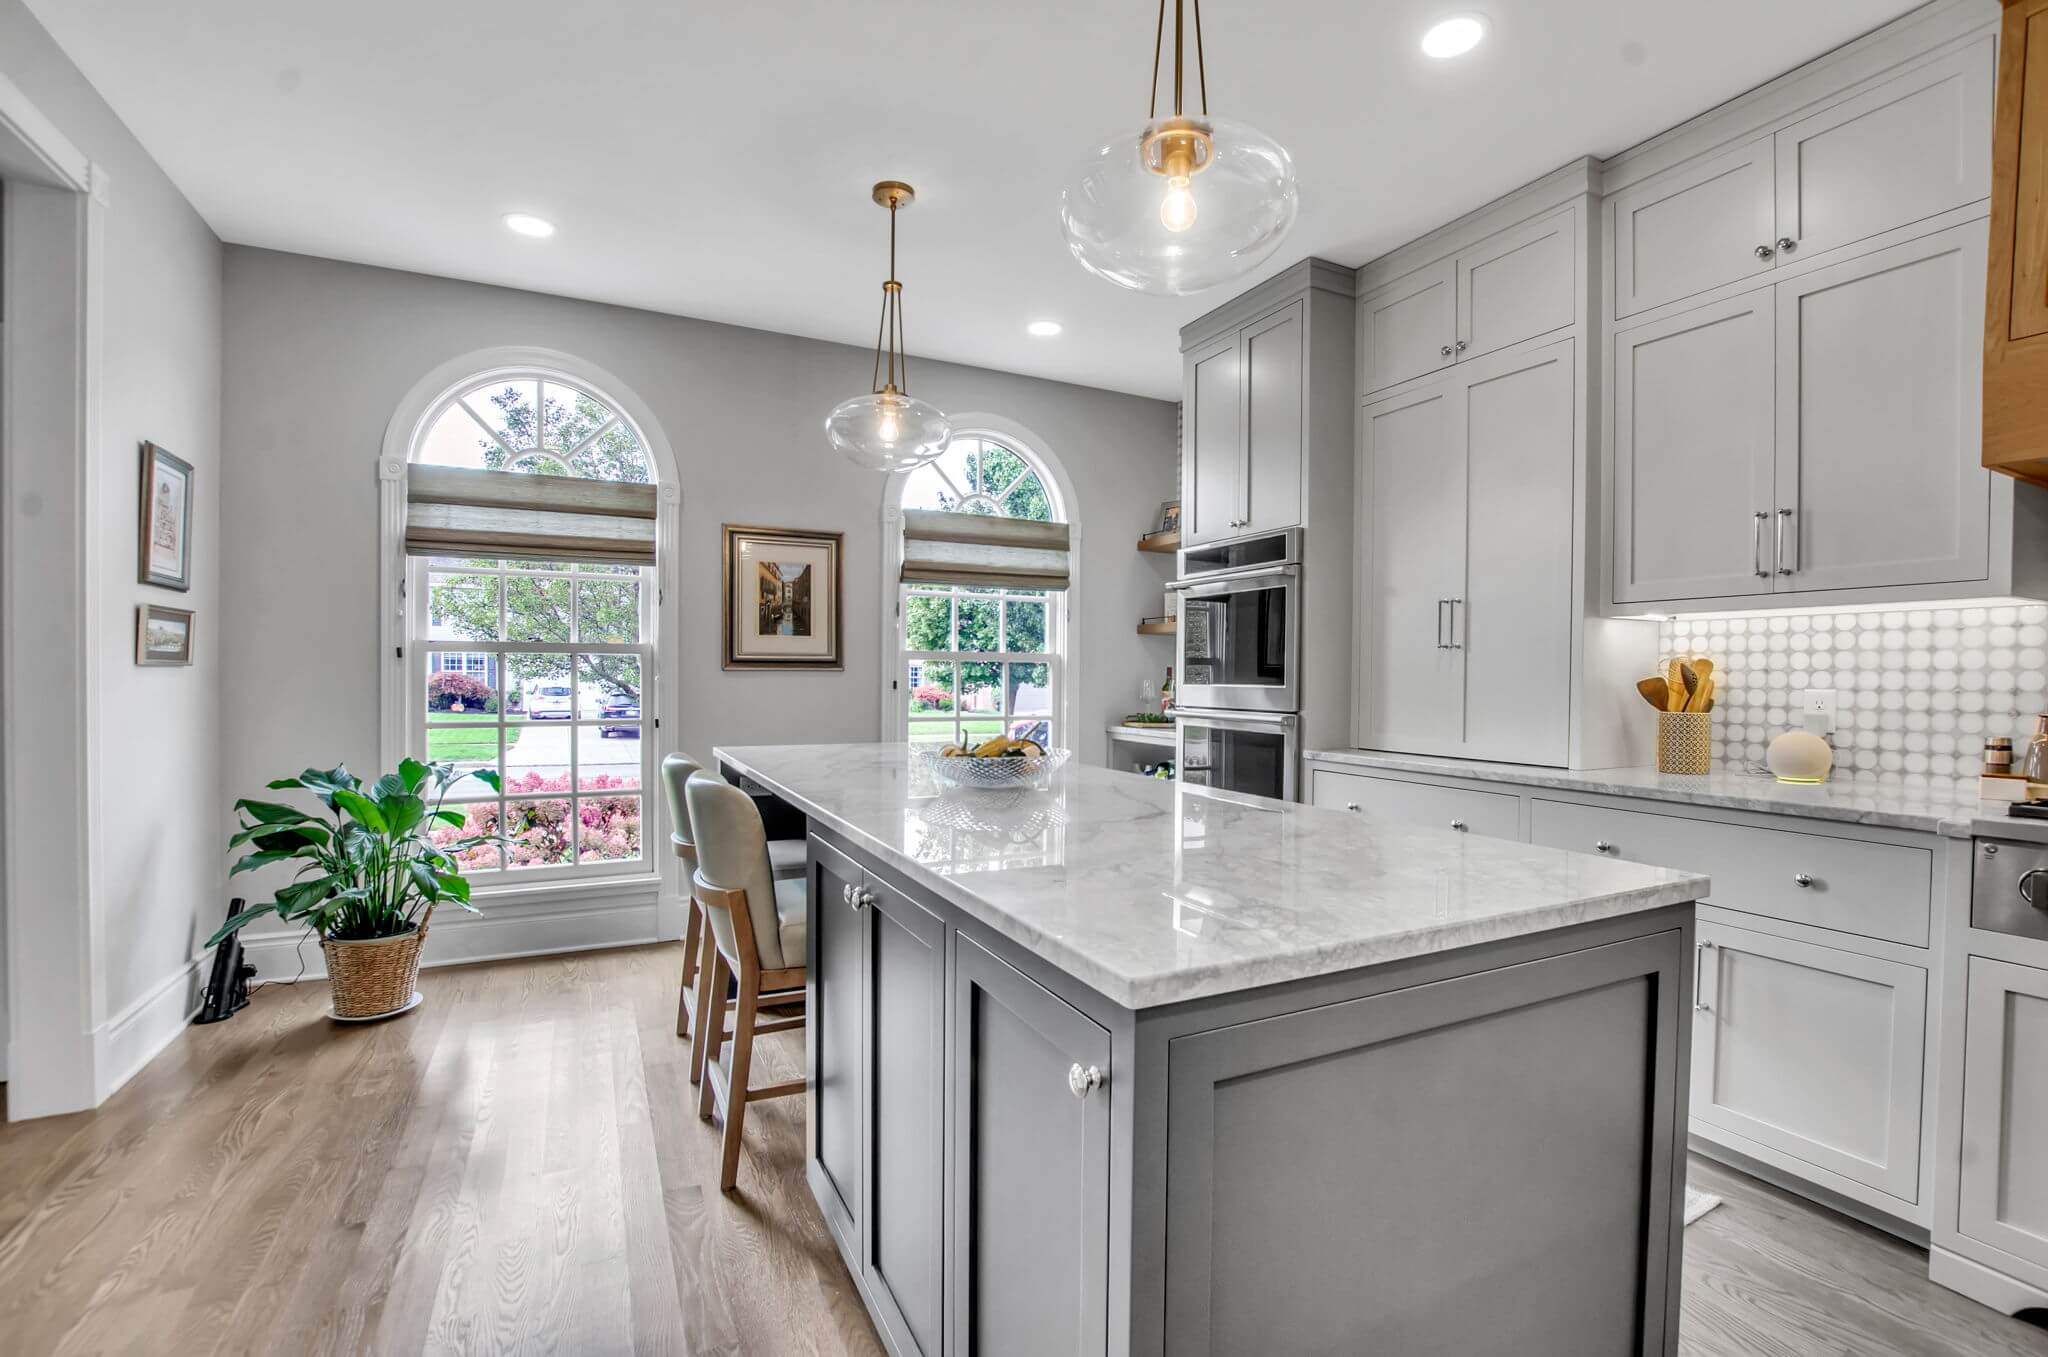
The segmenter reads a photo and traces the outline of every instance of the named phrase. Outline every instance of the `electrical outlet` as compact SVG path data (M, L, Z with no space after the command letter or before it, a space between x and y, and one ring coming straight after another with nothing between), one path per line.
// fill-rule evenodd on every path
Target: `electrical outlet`
M1837 691L1833 689L1807 689L1802 692L1800 710L1803 724L1807 729L1823 735L1834 732L1836 722Z

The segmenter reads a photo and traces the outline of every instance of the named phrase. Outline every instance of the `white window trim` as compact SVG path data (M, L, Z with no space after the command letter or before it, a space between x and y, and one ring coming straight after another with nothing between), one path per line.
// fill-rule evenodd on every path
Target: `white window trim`
M495 377L540 377L585 389L624 415L639 435L658 486L655 592L652 608L655 667L653 704L643 706L643 738L653 736L652 766L675 747L681 709L679 648L681 590L676 586L681 494L677 458L650 409L626 383L598 366L554 349L505 345L452 358L421 378L399 403L387 425L376 466L379 488L379 771L393 769L410 751L414 668L405 585L411 570L404 548L407 464L428 420L451 397ZM557 909L565 898L615 897L621 904L657 897L657 938L681 938L684 913L683 882L678 859L667 850L666 805L658 780L642 792L644 871L610 877L581 872L566 879L496 883L478 889L477 900L487 910L515 914Z
M901 615L903 544L902 497L912 472L895 472L886 477L881 506L882 653L886 665L880 687L880 730L883 741L907 742L910 728L905 696L901 688L911 654L905 647ZM1056 517L1069 524L1069 561L1079 561L1083 538L1077 498L1067 471L1045 441L1019 422L988 412L968 412L951 416L955 438L983 437L1016 450L1041 471ZM1064 652L1055 689L1054 725L1070 749L1081 734L1075 723L1081 667L1077 620L1080 615L1081 572L1069 567L1069 585L1061 602L1060 635Z

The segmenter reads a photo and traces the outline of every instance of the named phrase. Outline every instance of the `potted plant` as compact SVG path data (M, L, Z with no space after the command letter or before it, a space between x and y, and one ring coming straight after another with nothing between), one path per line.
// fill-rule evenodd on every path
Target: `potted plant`
M477 913L455 855L501 836L477 833L437 844L432 835L436 826L464 827L465 813L442 806L451 788L472 776L497 791L499 775L484 769L460 774L453 763L425 763L408 759L366 789L344 766L269 782L269 789L310 791L329 812L324 816L281 803L244 798L234 804L241 822L228 847L253 847L232 866L230 876L289 861L300 864L293 880L279 888L274 899L228 918L207 945L272 912L285 921L301 922L320 937L327 964L335 1018L355 1020L400 1013L413 1005L421 949L433 908L445 900Z

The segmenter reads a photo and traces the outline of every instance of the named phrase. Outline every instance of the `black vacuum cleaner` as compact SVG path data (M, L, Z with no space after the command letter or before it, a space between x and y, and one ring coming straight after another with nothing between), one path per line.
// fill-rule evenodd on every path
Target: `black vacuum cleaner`
M255 974L256 967L245 962L237 929L221 940L215 951L202 1009L194 1021L200 1025L224 1021L249 1003L249 981ZM245 900L237 898L229 901L227 917L232 918L245 908Z

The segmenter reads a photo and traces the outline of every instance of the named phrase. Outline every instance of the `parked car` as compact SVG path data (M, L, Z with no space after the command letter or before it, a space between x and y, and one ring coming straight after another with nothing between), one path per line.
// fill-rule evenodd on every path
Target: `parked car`
M526 687L524 694L524 708L527 716L532 720L572 719L574 715L574 687L566 682L547 682Z
M638 699L621 698L605 702L601 707L601 717L608 722L623 719L637 721L641 714ZM636 725L605 725L600 727L600 735L605 738L618 737L640 738L640 726Z

